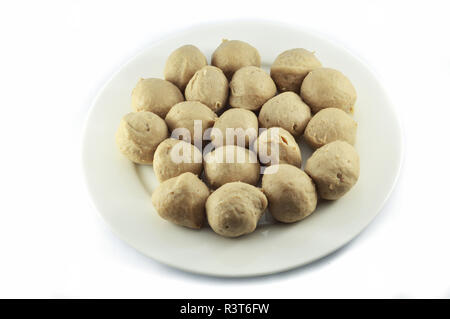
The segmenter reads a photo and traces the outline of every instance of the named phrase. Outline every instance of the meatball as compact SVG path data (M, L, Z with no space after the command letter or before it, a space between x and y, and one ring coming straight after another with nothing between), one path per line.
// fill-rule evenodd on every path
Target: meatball
M154 78L150 78L146 79L140 79L132 92L131 103L133 110L137 112L144 111L149 111L154 113L163 118L164 118L172 106L180 102L184 101L183 95L177 86L176 86L170 82L160 79Z
M227 79L223 73L219 68L212 66L205 66L196 72L189 82L186 88L185 93L186 100L191 101L198 101L208 106L212 111L217 112L226 106L229 88Z
M166 123L162 119L152 112L140 112L136 113L130 113L124 116L121 120L116 135L116 142L120 151L130 160L136 163L143 164L152 164L156 148L162 141L168 137L169 133Z
M204 159L204 168L206 181L213 188L217 188L227 183L239 181L254 185L256 185L259 179L260 168L256 154L244 148L233 145L227 145L218 148L207 154Z
M290 164L299 167L301 167L302 160L300 148L292 135L287 131L282 128L277 127L273 127L264 131L263 131L255 142L252 149L257 151L260 162L267 165L282 164Z
M313 213L317 205L317 195L314 183L308 175L300 169L294 166L286 164L279 164L269 173L265 173L262 179L262 188L268 199L269 203L269 210L272 216L277 220L284 223L291 223L303 219Z
M207 65L207 60L203 53L195 46L191 45L185 45L180 47L171 53L166 62L164 70L164 74L165 80L169 81L176 85L183 93L189 81L196 72L203 67Z
M202 227L206 216L205 211L205 204L207 199L210 194L208 187L194 174L188 172L169 179L160 184L155 190L152 195L152 203L158 213L162 218L179 225L191 228L198 229Z
M202 103L195 101L186 101L177 104L170 110L165 119L168 126L172 133L172 137L176 137L177 133L182 133L183 139L194 144L194 143L203 141L203 136L206 130L212 127L217 119L217 115L212 110ZM172 132L176 129L180 129L180 132ZM196 124L196 120L198 129L195 131Z
M223 113L215 123L213 129L211 136L212 142L216 147L228 144L241 146L244 147L248 147L256 138L258 134L258 120L255 114L251 111L243 109L229 109Z
M240 68L234 75L230 83L230 90L231 90L229 103L233 107L238 108L242 108L250 110L258 110L262 105L277 93L275 84L268 74L260 68L253 66Z
M314 152L311 157L307 160L305 170L314 181L316 185L321 198L329 200L335 200L341 197L349 191L355 184L359 177L359 158L358 154L352 145L343 141L335 141L321 147Z
M334 108L327 108L318 112L307 125L304 136L307 143L314 148L318 148L328 143L338 140L346 141L350 144L354 145L356 137L357 123L346 113L340 109Z
M325 108L338 108L348 112L352 112L357 97L355 89L349 79L339 71L329 68L319 68L310 72L305 78L302 84L300 92L302 98L311 108L314 113L315 113Z
M309 108L295 92L285 92L274 97L267 101L261 108L258 119L261 127L267 128L274 127L280 127L286 130L295 137L300 137L303 133L306 126L311 118L311 112Z
M258 222L268 204L267 199L263 192L259 189L249 184L238 182L232 182L222 186L211 194L206 203L206 211L208 223L217 234L227 237L236 237L253 232L256 228Z
M227 40L225 39L214 52L212 56L212 65L217 67L221 69L224 73L228 79L231 79L234 73L239 69L246 66L252 66L261 67L261 59L259 54L256 48L245 42L237 40Z
M299 92L303 80L309 72L322 66L320 61L315 57L314 53L302 48L295 48L283 52L279 54L272 65L270 74L277 86L278 90L282 92L289 91Z
M201 151L193 145L184 141L171 138L169 138L160 143L156 150L154 155L153 168L156 176L160 182L164 181L168 179L182 174L188 172L198 175L202 174L203 167Z

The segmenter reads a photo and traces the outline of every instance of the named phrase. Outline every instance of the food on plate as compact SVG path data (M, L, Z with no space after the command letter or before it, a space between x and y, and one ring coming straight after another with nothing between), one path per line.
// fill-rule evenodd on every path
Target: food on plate
M253 66L248 66L242 68L235 72L230 83L230 98L229 102L232 107L238 108L242 108L250 110L259 110L263 104L275 95L277 91L275 84L269 75L263 69Z
M260 171L260 166L255 153L239 146L231 145L225 145L214 150L204 156L204 164L205 178L208 184L213 188L217 188L227 183L241 181L252 185L256 185L259 179Z
M212 56L211 66L204 55L195 45L183 45L169 55L164 68L164 80L156 78L141 78L133 90L131 104L134 112L123 116L116 134L118 149L130 160L139 164L152 164L155 175L160 183L152 195L152 203L161 217L175 224L196 229L201 228L206 218L214 232L225 237L237 237L254 232L267 207L275 220L285 223L298 222L314 212L318 204L318 199L335 200L346 194L357 182L360 170L359 156L354 147L358 125L351 116L357 97L355 88L348 78L338 70L323 67L313 52L299 48L287 50L277 56L271 67L270 75L261 68L261 58L256 48L245 42L237 40L223 40ZM315 152L306 160L305 171L302 170L302 153L298 142L302 137Z
M228 81L221 69L213 66L205 66L196 72L190 80L185 91L185 96L187 101L198 101L208 106L212 111L217 112L224 108L226 105L229 90Z
M116 133L116 142L120 151L124 155L130 160L139 164L151 164L153 161L155 151L157 147L162 141L168 137L169 133L166 123L158 116L151 112L138 112L136 113L129 113L122 118L120 122L119 127Z
M208 223L217 234L227 237L238 237L252 232L256 229L258 221L266 208L268 204L267 198L259 188L242 182L232 182L224 185L219 188L210 195L206 202L206 211Z
M348 192L356 183L359 177L359 156L353 146L346 142L342 141L335 141L321 147L314 152L311 157L307 160L305 170L314 181L317 187L318 192L321 198L329 200L334 200L338 199Z
M314 53L302 48L295 48L283 52L277 56L271 67L270 73L277 86L278 90L282 92L289 91L299 92L303 80L309 72L322 66L320 61L317 58Z
M172 52L166 61L164 72L164 79L174 84L183 92L192 76L201 68L207 65L207 60L204 54L194 45L183 45Z
M206 130L213 126L218 117L211 109L202 103L195 101L185 101L177 104L172 107L165 118L167 124L172 133L172 137L182 137L185 140L194 144L197 141L203 141L203 136ZM198 129L196 131L195 128L197 124ZM176 132L174 132L175 129L180 129ZM180 133L180 136L177 136L177 133ZM197 136L193 135L197 132Z
M216 146L220 146L228 144L241 146L244 147L248 147L256 138L258 134L258 120L255 114L251 111L243 109L229 109L222 114L214 124L211 136L212 143Z
M152 203L158 213L162 218L178 225L196 229L201 228L205 220L205 203L210 193L208 187L199 179L197 175L188 172L169 179L161 183L155 190L152 195Z
M269 210L272 216L277 220L284 223L292 223L303 219L313 213L317 205L317 195L315 185L309 176L300 169L294 166L286 164L280 164L275 171L264 175L262 179L262 188L268 199L269 203Z
M222 42L214 52L212 56L211 64L221 69L229 80L230 80L235 72L239 69L246 66L252 66L261 67L261 58L256 48L247 43L243 41L235 40L228 40L224 39Z
M180 175L184 173L189 172L199 176L202 172L203 168L203 160L201 151L193 145L184 141L171 138L168 138L159 144L154 154L153 167L157 179L161 182Z
M348 113L352 112L357 96L356 91L353 85L347 77L339 71L329 68L317 68L319 69L312 70L305 78L302 83L300 91L301 96L305 103L309 105L312 111L316 113L322 109L332 107L342 109Z
M280 127L286 130L295 137L300 137L303 133L306 126L311 118L311 111L308 105L303 102L299 95L293 92L284 92L268 100L262 107L258 117L260 126L265 128L276 127Z
M163 118L164 118L172 106L180 102L184 101L183 95L177 86L168 81L155 78L149 78L145 79L141 78L132 92L131 99L131 103L133 110L137 112L144 111L149 111L154 113Z
M287 131L279 127L272 127L262 132L254 143L253 148L252 149L257 152L260 162L265 165L286 164L290 164L297 167L301 167L302 160L300 148L292 135Z
M334 108L326 108L316 113L307 125L304 135L306 141L312 148L318 148L328 143L338 140L345 141L353 145L355 144L357 124L348 114L340 109Z

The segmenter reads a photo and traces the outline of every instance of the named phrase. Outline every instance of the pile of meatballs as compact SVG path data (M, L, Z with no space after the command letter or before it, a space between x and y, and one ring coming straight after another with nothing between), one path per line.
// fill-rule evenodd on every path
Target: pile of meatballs
M277 56L270 69L270 75L261 68L261 58L258 50L246 42L235 40L224 40L213 53L210 66L203 52L193 45L182 46L171 53L165 64L164 79L152 78L140 79L132 92L131 103L133 111L122 118L116 134L116 142L121 153L136 164L152 164L156 176L160 183L152 195L152 204L161 217L178 225L198 229L207 222L217 234L227 237L236 237L251 233L256 229L259 220L267 208L275 220L284 223L292 223L302 220L314 212L319 200L338 200L354 186L359 176L359 157L354 147L357 125L351 116L356 99L356 91L349 79L339 71L324 67L313 52L300 48L287 50ZM226 138L226 128L264 130L259 134L245 136L244 146L238 144L236 139ZM315 150L301 170L302 158L298 141L302 138ZM209 145L214 146L206 153L195 145L205 145L204 134L210 128L219 129L224 135L211 136ZM174 162L171 156L177 145L183 150L189 150L190 161ZM264 157L271 145L278 145L279 160ZM173 137L173 133L179 127L188 131L188 138ZM230 153L245 160L232 162L220 160ZM201 134L193 128L197 120L201 120Z

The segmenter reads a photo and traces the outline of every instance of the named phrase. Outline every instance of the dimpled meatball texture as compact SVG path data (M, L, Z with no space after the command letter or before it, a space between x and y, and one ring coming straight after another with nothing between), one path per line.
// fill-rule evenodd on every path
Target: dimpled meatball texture
M352 112L357 97L356 90L348 78L339 71L329 68L320 68L312 71L306 76L302 84L300 92L303 100L310 106L312 111L316 113L322 109L329 108L338 108L348 112Z
M273 127L262 132L256 141L255 141L252 149L257 151L260 162L265 165L286 164L290 164L299 167L301 167L302 160L300 148L292 135L287 131L282 128L277 127Z
M122 154L132 161L139 164L152 164L156 148L162 141L168 137L169 133L166 123L159 117L155 114L150 112L140 112L136 113L130 113L124 116L121 120L116 135L116 143Z
M154 78L150 78L146 79L140 79L132 92L131 103L133 110L137 112L144 111L149 111L154 113L163 118L164 118L172 106L180 102L184 101L183 95L177 86L168 81Z
M194 174L188 172L167 180L160 184L155 190L152 195L152 203L159 215L163 218L175 224L191 228L198 229L202 227L206 216L205 209L205 204L207 199L210 194L208 187Z
M171 53L166 62L164 70L164 76L165 80L169 81L174 84L183 92L189 81L196 72L203 67L207 65L207 60L203 53L195 46L191 45L185 45L180 47Z
M295 137L300 137L303 133L306 126L311 118L311 112L309 106L305 104L297 94L293 92L285 92L274 97L267 101L261 108L258 119L261 127L267 128L274 127L280 127L286 130Z
M190 172L196 175L200 175L203 169L202 154L200 150L190 143L172 138L168 138L159 144L154 155L153 168L156 176L160 182L167 180L167 179L175 177L187 172Z
M271 71L270 74L277 86L278 90L282 92L289 91L299 92L303 80L309 72L322 66L320 61L315 56L313 52L300 48L296 48L285 51L278 55L271 67Z
M214 129L211 136L213 144L216 146L220 146L229 144L232 145L236 145L246 147L256 139L258 132L258 120L255 114L251 111L243 109L229 109L223 113L215 123L213 129ZM226 138L228 133L228 139Z
M172 107L165 119L166 122L173 135L175 129L182 129L182 131L187 130L183 136L183 139L194 143L197 141L202 141L205 131L213 126L218 117L212 110L202 103L195 101L187 101L176 104ZM197 131L198 136L194 136L195 120L200 121L198 125L199 129ZM174 137L178 136L171 136Z
M234 73L239 69L246 66L252 66L261 67L261 59L259 54L256 48L245 42L237 40L223 40L219 46L214 52L212 56L212 65L217 67L221 69L224 73L228 79L231 79Z
M233 145L227 145L218 148L204 156L204 163L205 179L212 188L217 188L227 183L241 181L252 185L256 185L259 179L260 167L255 153L241 147Z
M318 199L314 183L308 175L300 169L294 166L286 164L282 164L273 168L277 168L270 173L265 173L262 180L262 188L268 199L269 203L269 210L274 219L284 223L292 223L303 219L313 213L316 208Z
M230 98L229 102L232 107L237 108L242 108L250 110L257 110L266 102L275 95L277 91L275 84L268 74L263 70L257 67L249 66L240 69L234 74L230 84Z
M334 108L327 108L317 112L307 125L304 136L306 141L312 148L318 148L324 145L337 140L345 141L354 146L355 143L357 127L357 123L346 113L340 109Z
M335 141L321 147L314 152L311 157L307 160L305 170L314 181L317 187L319 195L324 199L330 200L334 200L338 199L347 193L355 184L359 177L359 156L353 146L343 141Z
M208 106L212 111L217 112L226 106L229 88L227 79L223 73L219 68L212 66L205 66L196 72L189 82L186 88L185 93L186 100L191 101L198 101Z
M249 184L238 182L232 182L224 185L211 194L206 203L206 211L208 222L212 229L218 234L227 237L236 237L251 233L256 229L259 220L267 206L268 202L266 197L261 190Z

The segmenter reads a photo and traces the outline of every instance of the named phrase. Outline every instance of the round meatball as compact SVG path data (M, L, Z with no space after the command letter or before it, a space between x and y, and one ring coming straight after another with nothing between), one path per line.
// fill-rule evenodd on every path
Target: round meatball
M278 55L271 67L271 76L276 84L279 91L283 92L286 91L292 91L299 92L303 80L309 72L322 66L320 61L315 57L314 52L311 52L302 48L296 48L285 51Z
M217 188L227 183L241 181L249 184L256 185L259 179L260 168L256 154L244 148L233 145L227 145L218 148L207 154L204 159L204 168L206 181L213 188Z
M168 126L172 132L172 137L179 137L177 133L180 133L183 139L194 144L196 142L202 142L205 131L213 126L217 118L217 116L212 110L202 103L195 101L186 101L174 105L167 115L165 119ZM180 129L180 132L174 132L175 129Z
M231 145L236 145L244 147L248 147L256 138L258 134L258 120L255 114L251 111L243 109L229 109L223 113L215 123L213 129L211 136L212 142L216 147L228 144Z
M261 59L259 54L256 48L245 42L237 40L227 40L225 39L213 53L212 58L211 64L221 69L224 73L228 79L231 79L234 73L239 69L246 66L252 66L261 67Z
M206 202L206 211L208 223L217 234L227 237L236 237L253 232L256 228L259 220L267 206L267 198L261 190L249 184L238 182L232 182L224 185L212 193Z
M189 82L186 88L185 93L186 100L191 101L198 101L208 106L212 111L217 112L226 106L229 88L227 79L223 73L219 68L212 66L205 66L196 72Z
M310 215L316 208L318 199L314 183L308 175L300 169L294 166L286 164L276 165L269 173L265 173L262 179L262 188L268 199L269 203L269 210L274 219L284 223L290 223L298 221Z
M132 92L131 104L134 111L138 112L143 111L149 111L154 113L163 118L164 118L172 106L180 102L184 101L183 93L172 83L161 79L151 78L146 79L140 79L136 86Z
M197 175L200 175L203 169L202 154L200 150L190 143L184 141L171 138L168 138L159 144L154 155L153 168L156 176L160 182L164 181L170 178L175 177L187 172L190 172Z
M169 133L166 123L162 119L152 112L139 112L137 113L130 113L124 116L121 120L116 135L116 142L120 151L130 160L139 164L152 164L156 148L162 141L168 137Z
M252 150L257 151L260 162L265 165L286 164L290 164L299 167L301 167L302 160L300 148L292 135L287 131L282 128L276 127L272 127L262 132L254 143Z
M343 141L335 141L321 147L314 152L311 157L307 160L305 170L314 181L316 185L321 198L329 200L334 200L338 199L348 192L355 184L359 177L359 156L353 146Z
M159 215L164 219L181 226L197 229L201 228L205 219L205 204L210 192L207 186L194 174L188 172L169 179L160 184L155 190L152 195L152 203Z
M164 70L164 74L165 80L172 82L174 84L183 92L187 85L189 81L196 72L203 67L207 65L207 60L203 53L195 46L191 45L185 45L180 47L171 53L166 62Z
M238 108L242 108L250 110L258 110L262 105L277 93L275 84L268 74L260 68L253 66L248 66L240 69L234 74L230 84L230 100L229 102L232 107Z
M356 137L357 123L346 113L340 109L334 108L327 108L317 112L307 125L304 136L306 141L312 148L318 148L324 145L337 140L345 141L350 144L354 145Z
M280 127L286 130L295 137L300 137L303 133L306 126L311 118L311 112L309 108L296 93L290 92L285 92L268 100L261 108L258 119L261 127L267 128L274 127Z
M319 68L310 72L305 78L302 84L300 92L302 98L311 108L314 113L315 113L325 108L338 108L348 112L352 112L357 97L355 89L349 79L339 71L329 68Z

